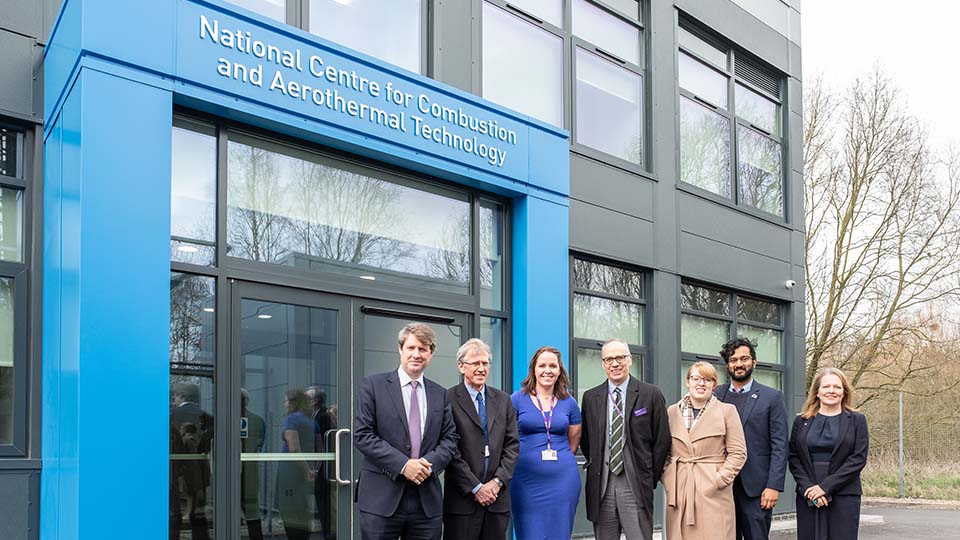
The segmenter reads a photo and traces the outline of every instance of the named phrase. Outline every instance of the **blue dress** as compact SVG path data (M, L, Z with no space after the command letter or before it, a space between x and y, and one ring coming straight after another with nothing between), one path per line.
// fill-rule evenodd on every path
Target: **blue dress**
M576 508L579 500L581 484L575 456L571 451L567 436L568 426L581 424L581 414L574 397L569 397L555 404L550 431L551 448L557 451L557 461L543 461L541 452L547 448L547 438L543 414L533 403L529 395L519 391L510 396L517 413L520 443L520 453L513 477L510 483L511 506L517 540L570 540Z

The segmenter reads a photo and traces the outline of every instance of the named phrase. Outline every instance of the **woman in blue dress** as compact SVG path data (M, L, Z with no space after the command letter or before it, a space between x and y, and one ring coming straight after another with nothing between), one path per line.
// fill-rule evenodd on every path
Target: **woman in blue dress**
M520 452L513 478L510 484L512 508L516 537L520 540L570 540L572 532L574 517L580 494L580 479L575 456L581 436L581 413L575 400L570 394L570 383L562 362L560 351L552 347L542 347L535 352L529 366L528 375L521 385L521 389L510 397L517 412L520 441Z

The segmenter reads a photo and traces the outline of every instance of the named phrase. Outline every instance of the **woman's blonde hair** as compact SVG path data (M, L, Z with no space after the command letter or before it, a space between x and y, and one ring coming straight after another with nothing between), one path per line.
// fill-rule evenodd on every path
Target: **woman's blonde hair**
M701 361L697 361L688 368L686 376L688 380L694 372L703 379L711 380L716 384L718 381L718 373L714 366L707 362Z
M800 413L803 418L807 419L811 418L817 414L820 408L820 400L818 395L818 391L823 377L827 375L834 375L838 377L841 382L844 394L841 400L841 406L843 410L852 411L856 410L853 406L853 389L844 373L839 369L832 367L827 367L818 371L814 378L808 391L808 395Z

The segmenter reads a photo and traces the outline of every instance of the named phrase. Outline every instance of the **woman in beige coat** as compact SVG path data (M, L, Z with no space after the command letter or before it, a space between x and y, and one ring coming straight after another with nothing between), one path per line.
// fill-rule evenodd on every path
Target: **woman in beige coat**
M707 362L697 362L688 369L686 381L688 392L681 401L668 408L668 416L672 438L671 455L662 477L667 497L666 521L665 528L668 540L732 540L735 536L735 514L732 484L746 460L746 449L742 425L736 408L713 397L713 390L717 383L717 370Z

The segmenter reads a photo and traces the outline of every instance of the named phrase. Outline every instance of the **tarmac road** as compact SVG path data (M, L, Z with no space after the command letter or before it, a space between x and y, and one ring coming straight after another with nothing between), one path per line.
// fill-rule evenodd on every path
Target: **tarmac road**
M882 539L917 540L945 540L960 537L960 509L917 508L862 506L862 516L881 516L884 522L861 522L859 538L863 540ZM777 540L796 539L796 530L771 532L770 538Z

